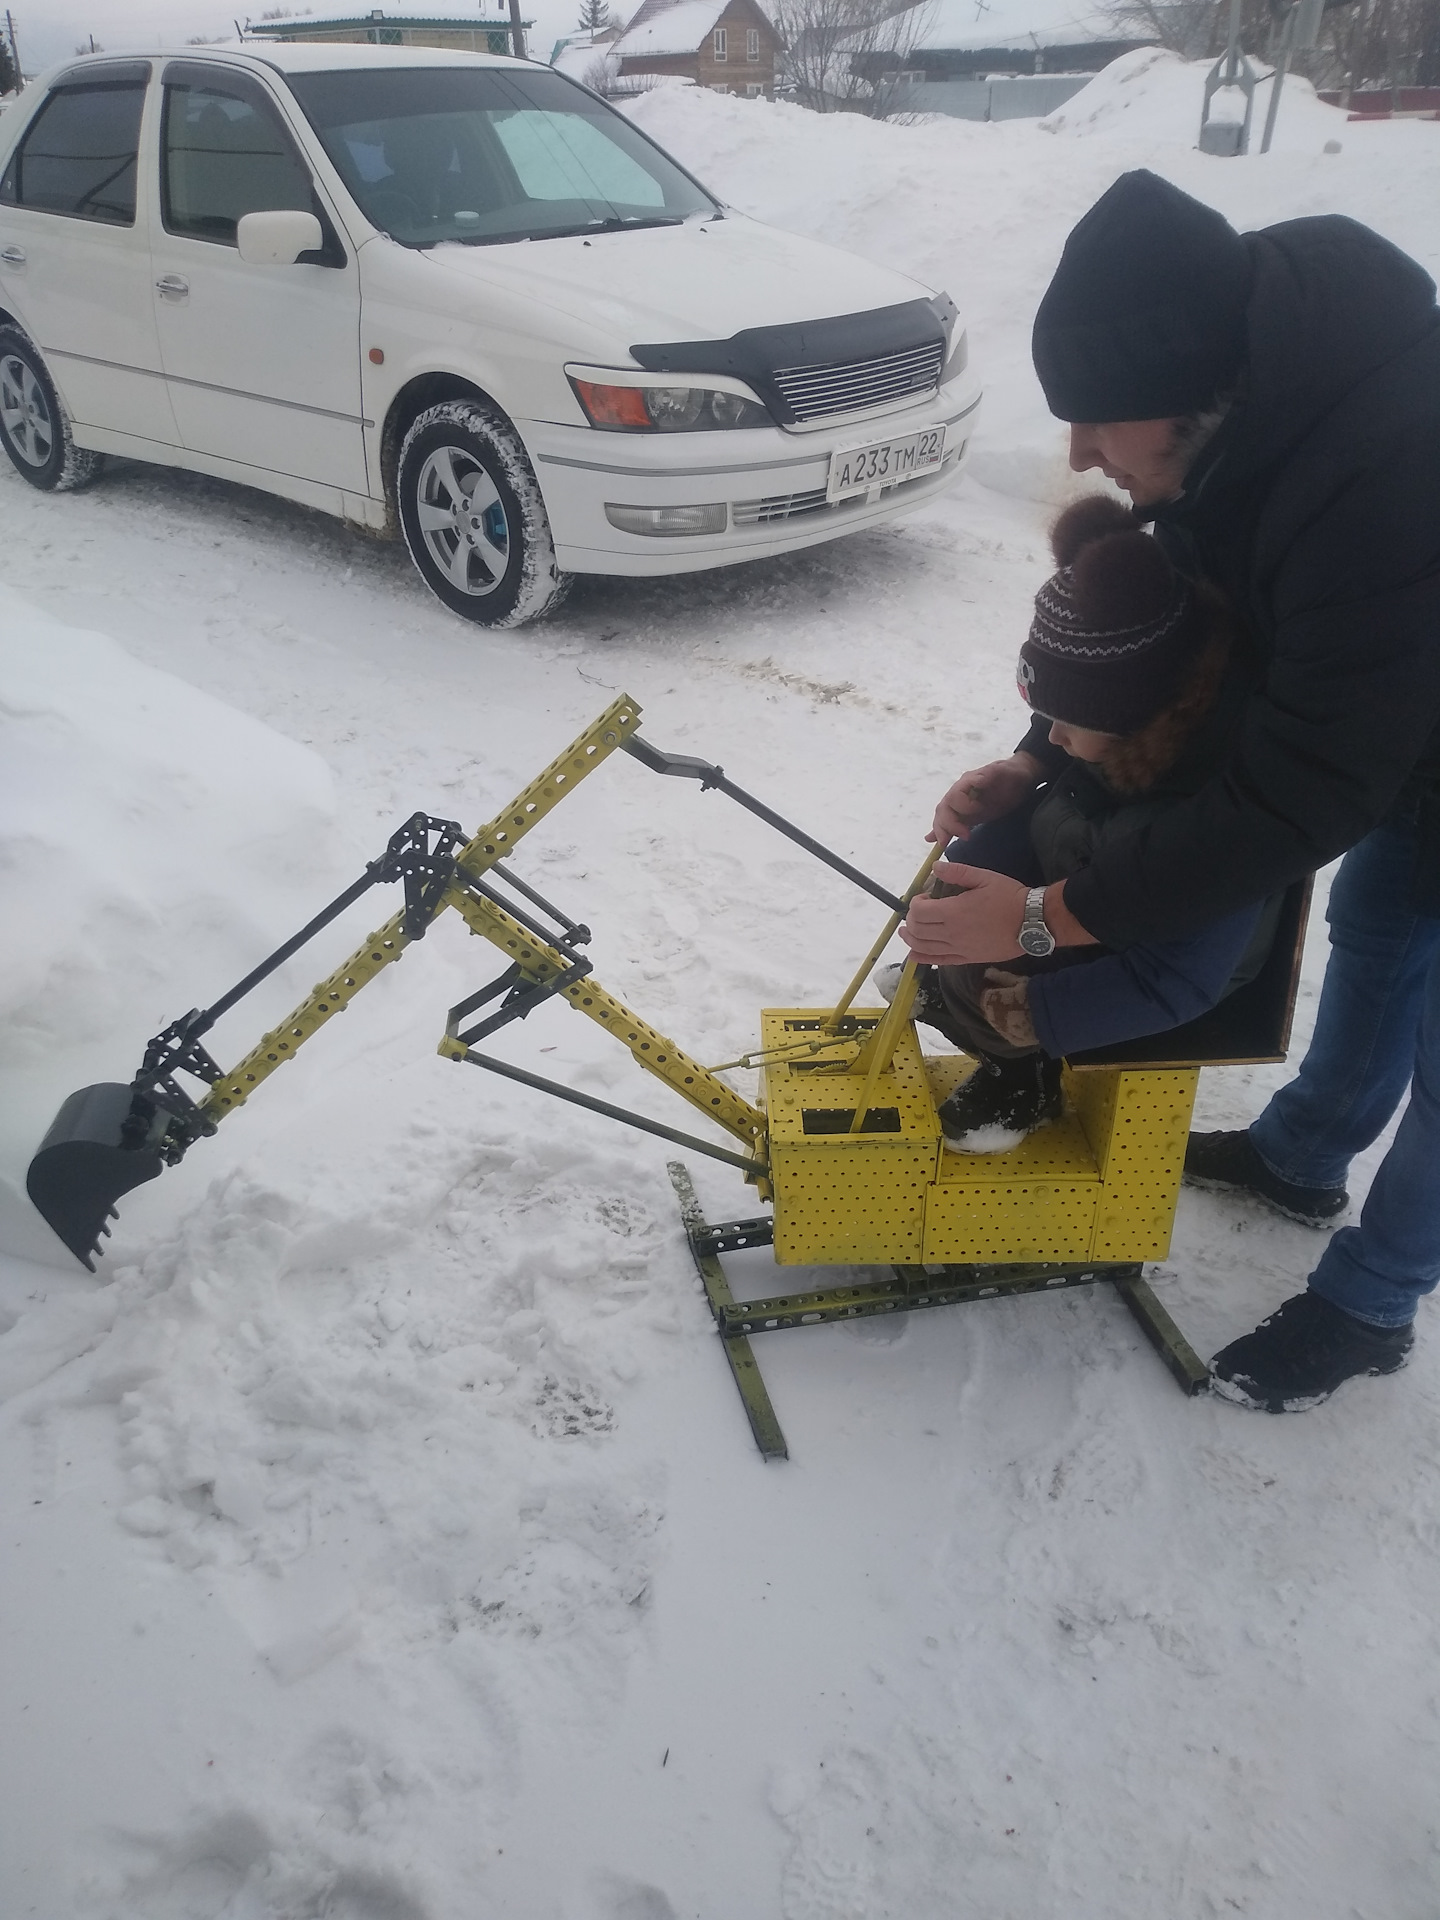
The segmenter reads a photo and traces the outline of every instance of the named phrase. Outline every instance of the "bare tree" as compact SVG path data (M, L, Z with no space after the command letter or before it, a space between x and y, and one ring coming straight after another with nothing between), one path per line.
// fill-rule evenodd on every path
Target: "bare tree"
M1108 16L1123 36L1150 41L1190 59L1214 57L1223 47L1228 29L1229 0L1118 0ZM1242 34L1242 44L1253 45L1253 35Z
M0 30L0 96L14 92L17 86L18 70L14 61L8 38Z
M1323 16L1318 61L1326 70L1303 69L1324 84L1383 90L1415 85L1430 86L1440 84L1440 0L1354 0L1353 4L1331 6Z
M785 46L782 61L784 76L794 88L797 102L818 111L847 111L884 119L904 109L913 52L932 15L929 4L908 5L891 0L778 0L771 13Z
M1328 0L1317 47L1295 52L1290 67L1319 86L1381 89L1440 84L1440 0ZM1229 0L1117 0L1109 15L1119 31L1154 41L1190 59L1215 58L1227 41ZM1273 58L1288 9L1287 0L1243 0L1240 43L1255 59Z

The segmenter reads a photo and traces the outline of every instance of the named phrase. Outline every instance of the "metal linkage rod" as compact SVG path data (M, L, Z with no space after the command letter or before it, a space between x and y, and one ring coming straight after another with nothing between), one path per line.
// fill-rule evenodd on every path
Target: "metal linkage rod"
M227 1011L376 884L380 876L368 871L200 1016L200 1024L190 1027L191 1037L207 1030Z
M881 902L902 919L906 911L905 902L728 779L721 768L691 756L669 754L632 734L621 742L622 749L655 773L699 780L703 789L716 788Z
M734 1166L749 1175L765 1171L765 1162L732 1152L666 1126L641 1115L535 1075L495 1058L467 1049L466 1053L449 1056L491 1071L519 1083Z
M492 865L490 872L501 877L507 886L520 894L551 917L562 930L566 941L572 945L586 945L591 936L587 926L570 918L497 860Z

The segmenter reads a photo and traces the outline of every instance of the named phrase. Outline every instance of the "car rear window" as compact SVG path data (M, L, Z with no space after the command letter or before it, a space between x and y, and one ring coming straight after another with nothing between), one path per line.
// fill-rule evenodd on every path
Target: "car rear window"
M44 103L23 136L0 181L0 202L110 225L133 226L135 219L138 138L149 68L131 64L120 78L62 85Z
M556 73L480 69L413 68L291 74L288 83L354 198L372 223L405 245L428 246L441 241L492 244L679 222L692 215L716 216L716 202L624 118Z

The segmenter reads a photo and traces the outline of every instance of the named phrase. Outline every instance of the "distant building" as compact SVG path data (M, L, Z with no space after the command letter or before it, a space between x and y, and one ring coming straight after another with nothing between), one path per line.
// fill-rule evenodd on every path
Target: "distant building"
M621 78L646 75L679 77L714 90L743 96L774 98L776 55L782 44L779 34L755 0L644 0L625 32L608 50Z
M897 71L906 86L905 105L912 110L979 119L1039 116L1055 110L1111 61L1132 50L1157 43L1156 36L1119 30L1110 7L1087 0L920 0L913 40L897 34L903 56L870 53L856 58L853 65L869 79L892 79Z
M555 43L550 56L550 65L568 77L598 88L602 81L608 90L618 72L619 64L614 52L615 46L624 33L624 27L614 25L596 34L578 33L562 38Z
M437 16L404 6L404 0L390 0L389 6L350 16L320 18L308 15L246 23L244 39L296 43L328 43L423 47L506 55L512 53L512 28L508 15L488 19L475 16ZM527 30L532 23L527 19L521 23Z

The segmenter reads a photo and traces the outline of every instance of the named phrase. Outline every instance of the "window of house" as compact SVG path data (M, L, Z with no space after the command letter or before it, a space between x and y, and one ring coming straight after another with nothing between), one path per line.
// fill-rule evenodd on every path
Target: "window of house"
M747 83L745 90L745 97L750 98L764 97L764 89L763 85L756 83Z
M728 30L722 26L714 28L713 37L713 56L716 62L726 62L728 58Z
M711 83L709 89L718 93L728 95L732 91L729 85L722 83Z
M135 219L138 134L150 67L136 64L114 81L59 87L42 106L0 180L0 202L106 224L133 226Z
M165 228L172 233L234 246L238 219L249 212L277 210L317 211L310 175L282 126L261 96L239 82L172 80L173 68L167 71L162 141L162 205Z
M760 34L758 28L749 28L746 33L746 62L755 63L760 60Z

